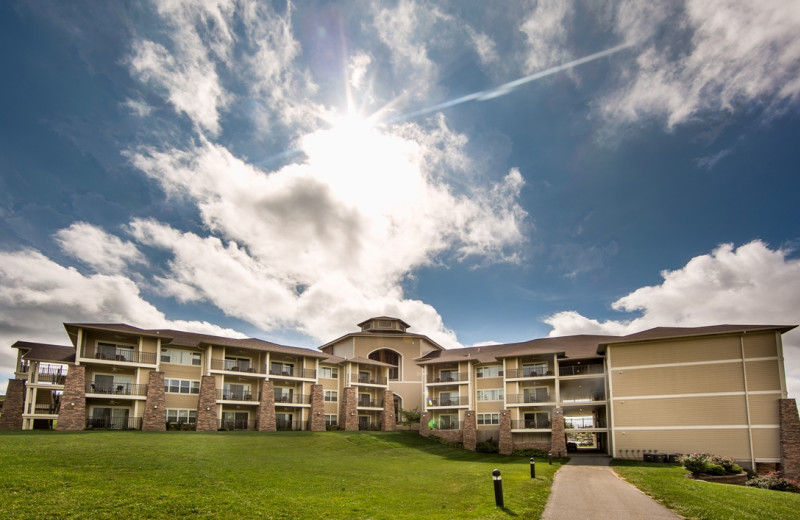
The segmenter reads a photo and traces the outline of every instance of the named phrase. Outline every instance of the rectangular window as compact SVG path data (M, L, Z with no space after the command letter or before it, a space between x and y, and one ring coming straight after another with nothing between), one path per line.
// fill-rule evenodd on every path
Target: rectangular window
M477 425L499 425L499 413L478 413L477 416Z
M251 400L250 386L241 384L227 384L227 383L223 385L223 399L232 400Z
M334 379L338 378L338 368L334 367L320 367L320 377L325 378Z
M174 423L185 424L183 423L196 424L196 410L180 409L167 409L167 423Z
M167 348L161 348L161 362L164 363L188 365L201 366L201 354L198 352L192 352L183 350Z
M293 394L294 388L276 387L274 389L274 398L276 403L293 403Z
M338 402L338 392L336 391L327 390L325 391L324 392L324 401L329 402Z
M165 379L165 392L170 393L193 394L199 394L200 385L200 381L173 379Z
M335 414L326 414L325 417L325 422L326 426L337 426L337 415Z
M546 375L547 371L547 362L537 362L535 363L529 363L523 365L523 377L537 377Z
M294 376L294 366L293 364L277 362L271 362L270 369L270 374L275 375Z
M477 401L499 401L504 399L504 391L501 389L493 389L489 390L477 390Z
M502 377L504 373L502 365L495 365L491 366L479 367L478 366L476 374L478 378L499 377Z
M132 362L134 361L134 347L127 345L121 345L113 343L102 342L98 342L97 347L96 358L103 359Z

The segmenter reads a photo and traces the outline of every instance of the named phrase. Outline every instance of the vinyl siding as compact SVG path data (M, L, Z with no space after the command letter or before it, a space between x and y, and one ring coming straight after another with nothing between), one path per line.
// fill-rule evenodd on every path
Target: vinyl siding
M773 360L753 361L746 361L747 381L748 391L756 391L771 390L780 391L780 387L779 368L777 359Z
M629 345L613 345L608 348L613 350L611 357L614 368L633 366L710 361L741 358L741 349L738 337L713 337L709 338Z
M616 430L616 448L618 455L629 458L631 454L625 455L624 450L656 450L660 453L685 453L704 452L722 455L745 461L750 460L749 443L747 429L743 428L735 429L707 429L633 430L627 430L623 429Z
M614 397L623 397L649 395L663 395L693 393L701 393L743 391L743 376L741 363L728 363L632 369L621 370L616 365L616 350L612 355L612 360L615 365L610 371Z
M743 339L744 343L745 357L748 358L773 357L777 356L777 347L775 333L764 333L760 334L746 334Z
M754 428L752 432L754 448L754 455L756 459L767 459L780 460L780 430L777 428Z
M714 396L648 399L632 399L621 401L616 401L614 407L614 423L617 428L637 426L674 426L681 425L692 426L715 425L747 425L744 394L736 396Z
M751 424L756 425L775 425L779 424L779 403L780 393L774 394L749 395Z

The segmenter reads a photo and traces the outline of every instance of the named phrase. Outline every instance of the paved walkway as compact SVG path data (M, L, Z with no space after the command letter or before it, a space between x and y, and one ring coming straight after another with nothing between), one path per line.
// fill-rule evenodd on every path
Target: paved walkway
M609 466L610 458L606 456L586 455L572 456L569 463L563 466L557 471L542 520L607 519L611 520L640 519L664 519L675 520L681 518L617 476Z

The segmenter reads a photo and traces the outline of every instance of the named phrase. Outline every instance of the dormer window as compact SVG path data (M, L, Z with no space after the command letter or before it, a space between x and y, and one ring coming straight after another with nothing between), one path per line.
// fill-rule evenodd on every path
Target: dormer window
M388 320L379 320L378 323L378 327L381 328L394 328L393 326L393 322Z

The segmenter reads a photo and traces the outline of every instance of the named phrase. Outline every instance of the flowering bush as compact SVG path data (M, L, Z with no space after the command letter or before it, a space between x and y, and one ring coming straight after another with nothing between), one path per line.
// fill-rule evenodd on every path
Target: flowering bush
M747 481L745 485L757 488L800 493L800 483L794 480L783 478L780 471L775 471L763 476L757 476Z
M731 458L712 455L705 453L696 453L692 454L684 455L678 461L689 471L694 475L706 474L711 475L715 475L738 474L742 472L742 468L734 462Z

